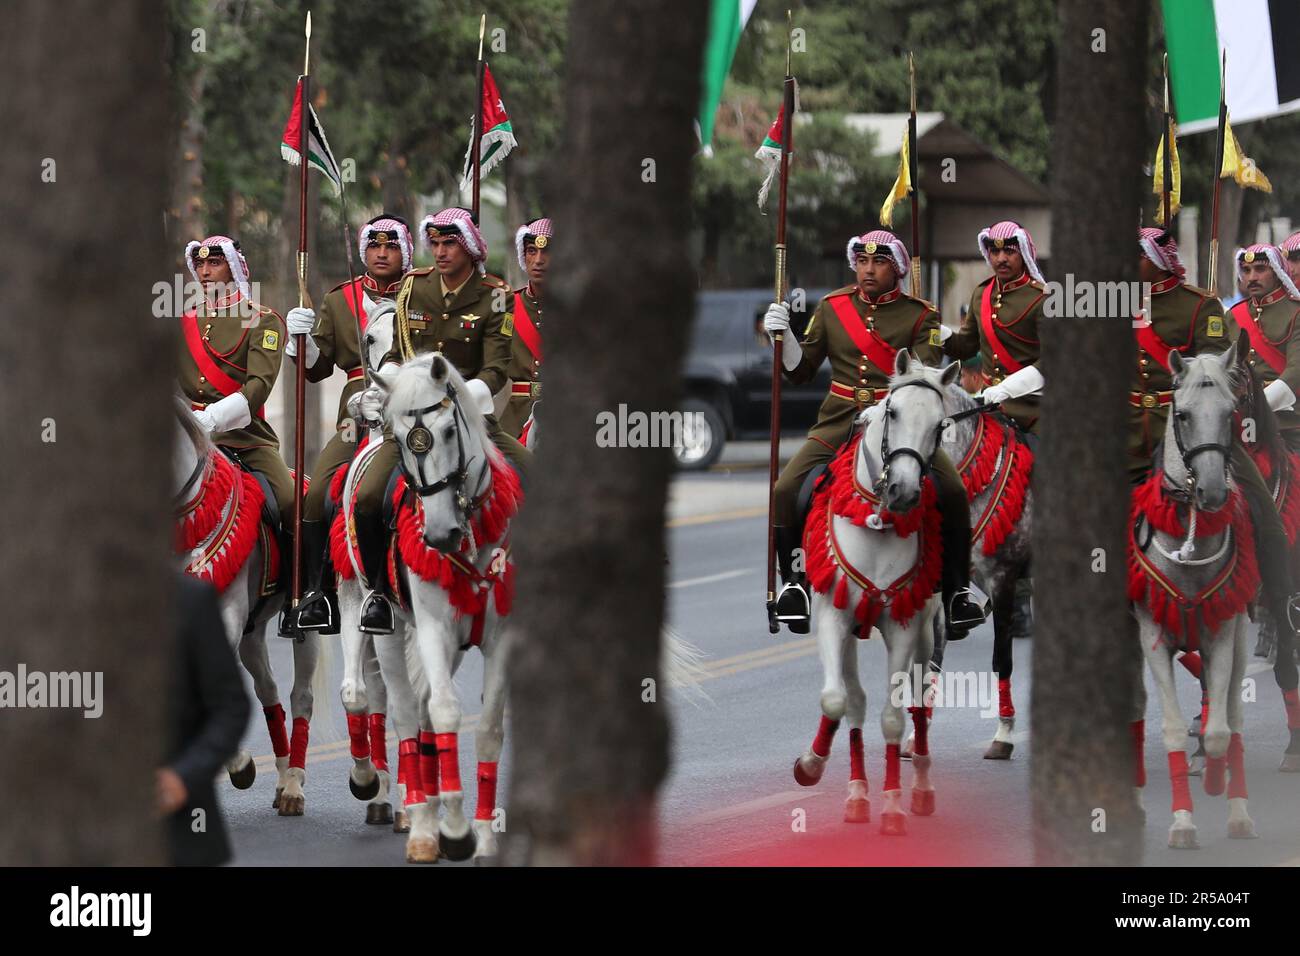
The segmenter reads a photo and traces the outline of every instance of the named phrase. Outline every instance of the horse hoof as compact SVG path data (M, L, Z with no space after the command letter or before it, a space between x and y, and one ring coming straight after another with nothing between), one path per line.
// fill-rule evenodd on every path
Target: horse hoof
M229 772L230 782L236 789L243 790L249 789L254 783L256 776L256 769L255 762L250 758L241 770Z
M870 801L862 798L851 798L846 800L844 822L849 823L870 823Z
M911 814L919 816L929 816L935 813L935 790L912 790Z
M408 841L406 849L406 862L410 863L433 864L439 862L439 851L438 842L430 838L416 838Z
M1203 785L1205 793L1212 796L1222 795L1226 786L1226 758L1209 758L1206 763Z
M400 809L394 814L393 823L393 833L408 833L410 829L410 823L409 816L404 809Z
M1278 769L1280 773L1300 773L1300 754L1289 754L1284 754Z
M1228 822L1228 837L1231 839L1257 839L1258 835L1256 831L1252 820L1248 819L1242 820L1233 820Z
M276 787L275 794L271 805L272 809L279 809L283 792L283 787Z
M298 796L281 794L279 798L278 814L281 816L300 816L304 815L305 809L305 796Z
M794 779L800 786L809 787L818 783L823 775L826 760L813 754L813 770L805 769L803 757L797 759L794 766Z
M993 740L984 754L984 759L993 760L1009 760L1014 749L1014 744L1010 742Z
M394 823L394 818L391 806L387 803L381 803L377 804L369 804L367 808L365 824L370 825L385 825Z
M1192 754L1188 760L1189 765L1188 776L1203 776L1205 769L1205 758L1196 754Z
M473 856L476 845L476 839L473 830L469 829L462 837L451 837L440 831L438 838L438 844L440 853L451 861L458 862L466 860Z
M353 796L359 800L364 801L368 801L377 796L380 788L380 782L378 773L376 773L369 785L360 785L349 775L348 781L350 790Z
M1195 826L1185 828L1170 828L1168 844L1170 848L1179 849L1199 849L1199 844L1197 838L1197 832Z
M914 736L910 735L900 748L900 759L911 760L913 756Z
M905 815L898 812L887 812L881 814L881 823L880 834L888 836L902 836L906 835L906 830Z

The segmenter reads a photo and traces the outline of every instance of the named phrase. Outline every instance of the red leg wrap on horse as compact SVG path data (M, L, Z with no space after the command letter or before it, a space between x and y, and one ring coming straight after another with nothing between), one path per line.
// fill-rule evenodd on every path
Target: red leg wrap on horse
M387 720L384 713L371 713L369 717L369 743L372 762L378 770L388 770L385 721Z
M480 762L478 764L477 778L478 786L478 797L476 806L475 819L488 821L492 820L495 807L498 766L497 762Z
M370 755L370 747L368 721L368 715L364 713L346 715L351 749L351 756L356 759L365 758Z
M279 757L288 756L290 749L286 726L286 716L281 704L277 704L271 707L263 707L266 721L271 740L274 756Z
M884 790L888 791L901 789L900 782L900 744L886 744L886 768Z
M909 711L912 715L914 726L914 740L913 753L917 756L928 756L928 722L929 716L928 709L923 707L910 707Z
M454 733L436 734L440 775L440 786L442 792L458 792L462 789L459 773L458 735Z
M419 735L419 770L423 789L427 796L437 796L439 792L438 769L438 748L436 735L432 732L420 730Z
M1244 766L1244 748L1240 734L1232 734L1227 754L1229 776L1228 790L1227 794L1229 798L1248 798Z
M999 709L999 718L1010 718L1015 716L1015 710L1012 697L1010 678L998 679Z
M811 748L813 753L824 758L829 756L832 741L840 722L836 720L832 720L823 715L815 738Z
M1201 734L1203 735L1208 722L1209 710L1209 699L1207 693L1203 693L1201 713Z
M421 804L425 802L426 796L421 780L419 760L419 741L415 738L407 738L399 741L398 782L406 785L404 805Z
M852 728L850 732L849 743L850 749L851 771L850 780L860 780L866 783L867 779L865 770L864 747L861 728Z
M1171 781L1173 811L1184 810L1191 811L1193 807L1188 780L1188 769L1187 756L1184 751L1178 750L1168 753L1168 759Z
M1144 753L1145 721L1144 719L1131 722L1130 727L1133 742L1135 761L1135 786L1140 788L1145 786L1146 779Z
M1207 756L1204 773L1204 789L1206 794L1216 796L1224 793L1227 761L1226 755L1218 758Z
M1300 689L1292 689L1283 693L1283 698L1287 716L1287 723L1288 729L1294 730L1300 728Z
M307 718L298 717L293 719L289 766L304 769L309 739L309 722Z
M1178 660L1186 670L1198 679L1201 677L1203 663L1200 652L1190 651L1181 655Z

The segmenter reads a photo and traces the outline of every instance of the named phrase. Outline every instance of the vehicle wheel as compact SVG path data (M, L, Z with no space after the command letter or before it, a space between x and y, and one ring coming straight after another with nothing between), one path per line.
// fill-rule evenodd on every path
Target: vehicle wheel
M674 456L681 470L694 471L707 469L719 459L726 441L725 425L720 414L712 404L697 398L688 398L682 404L681 409L683 420L680 439L674 446Z

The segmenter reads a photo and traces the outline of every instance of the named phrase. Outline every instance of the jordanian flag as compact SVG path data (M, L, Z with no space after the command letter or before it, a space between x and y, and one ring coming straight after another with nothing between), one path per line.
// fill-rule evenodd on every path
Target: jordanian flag
M703 65L701 92L698 121L698 130L703 152L710 154L716 113L741 34L758 0L711 0L711 8L709 30Z
M1227 103L1230 114L1238 124L1300 109L1300 4L1294 0L1162 0L1173 95L1180 133L1192 133L1217 128L1219 97L1219 65L1221 52L1227 51Z
M340 194L342 187L341 171L330 149L322 127L313 108L308 103L308 166L319 171L332 183L336 196ZM291 112L282 135L281 152L282 158L296 167L301 161L300 153L303 109L302 81L299 77L292 104Z
M480 141L480 177L484 176L512 151L517 144L508 115L489 67L484 63L483 99L480 108L481 127L483 131ZM461 186L462 190L470 188L473 172L472 164L473 148L473 125L471 125L470 139L466 154Z

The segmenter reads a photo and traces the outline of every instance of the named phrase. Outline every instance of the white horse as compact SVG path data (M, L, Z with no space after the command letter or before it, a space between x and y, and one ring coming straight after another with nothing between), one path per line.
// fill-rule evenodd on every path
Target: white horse
M179 552L189 573L201 576L219 575L219 605L226 636L253 680L255 694L262 706L272 742L278 776L273 806L281 816L301 816L305 809L305 761L314 696L313 680L317 673L319 647L316 635L308 632L293 644L294 678L289 700L293 724L290 738L267 650L264 625L278 613L286 598L282 591L261 602L268 541L257 533L261 510L244 501L244 473L215 447L193 417L188 403L178 397L175 403L175 427L173 467L177 532L182 541L201 535L198 541ZM257 771L249 751L241 749L226 765L232 784L239 789L251 788ZM248 551L249 535L257 535ZM281 562L292 560L286 553L280 556Z
M1162 469L1157 469L1149 484L1135 491L1135 522L1130 541L1130 597L1134 599L1142 650L1159 692L1163 716L1162 729L1171 772L1173 821L1169 834L1169 847L1197 848L1185 750L1189 724L1178 707L1173 664L1177 651L1195 650L1198 636L1208 694L1208 718L1203 729L1206 760L1204 784L1207 794L1221 794L1228 771L1228 836L1244 840L1257 835L1248 812L1243 758L1241 685L1249 655L1246 645L1246 607L1258 585L1248 505L1228 476L1234 407L1233 370L1249 340L1243 334L1236 347L1221 355L1203 355L1188 359L1176 351L1169 353L1174 389L1163 446ZM1203 614L1209 616L1208 628L1197 625ZM1170 585L1184 598L1170 597Z
M905 728L904 699L909 685L915 698L912 814L931 815L934 811L924 692L933 646L932 620L941 603L935 593L941 571L939 520L932 482L923 475L938 445L945 412L945 390L961 372L957 362L942 371L920 365L905 348L898 353L887 399L858 417L865 428L850 459L846 453L831 466L833 480L814 500L803 542L813 590L817 637L824 674L821 727L810 749L795 762L795 781L808 787L821 778L841 718L849 722L851 767L845 821L866 823L870 817L861 733L866 711L866 694L858 678L856 637L868 638L873 627L881 632L887 653L889 681L880 723L887 750L881 833L900 836L906 833L900 785L900 746Z

